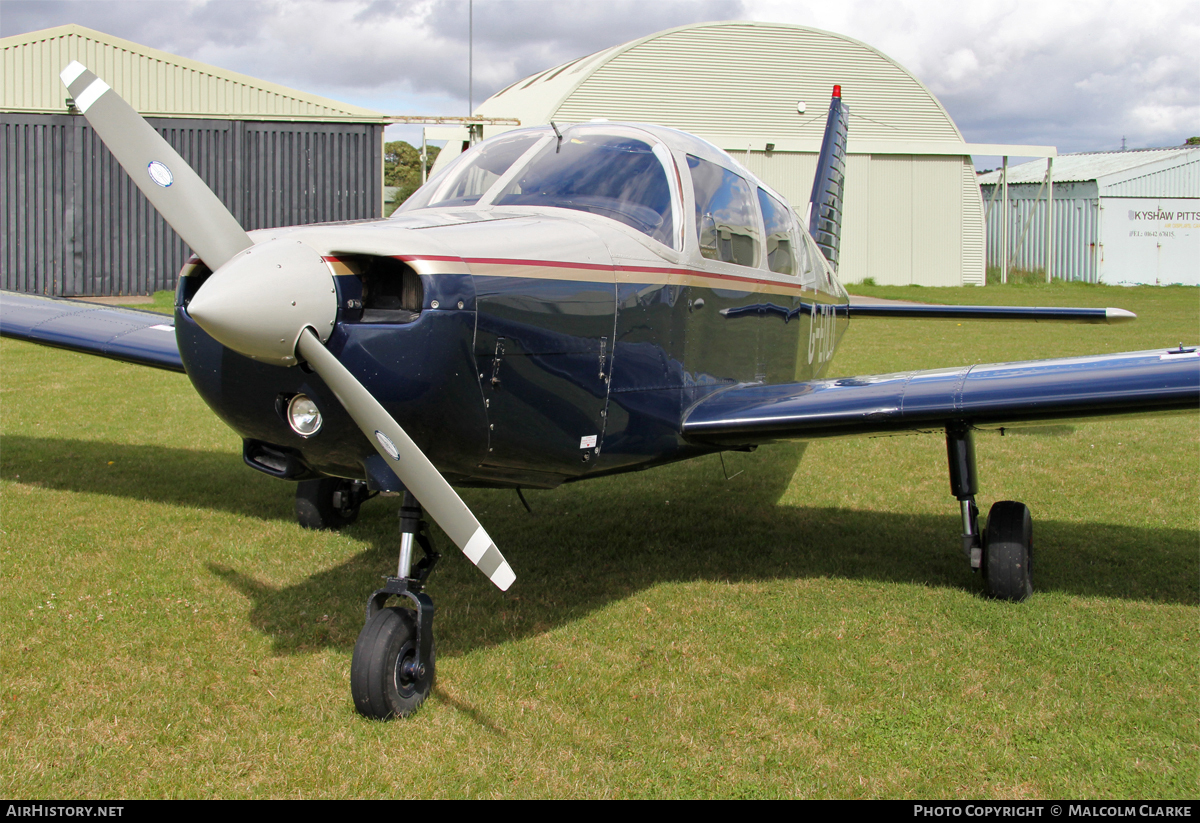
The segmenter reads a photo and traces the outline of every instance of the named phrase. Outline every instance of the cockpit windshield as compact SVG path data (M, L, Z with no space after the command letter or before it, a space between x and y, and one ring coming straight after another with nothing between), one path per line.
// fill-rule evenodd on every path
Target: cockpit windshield
M458 207L474 205L485 192L536 142L546 135L545 129L519 131L496 137L459 156L453 163L419 190L397 209L396 214L429 207Z
M551 140L493 200L494 206L534 206L563 208L587 212L617 220L668 246L677 247L672 191L664 162L670 163L670 155L664 146L602 128L582 126L569 129L562 139Z

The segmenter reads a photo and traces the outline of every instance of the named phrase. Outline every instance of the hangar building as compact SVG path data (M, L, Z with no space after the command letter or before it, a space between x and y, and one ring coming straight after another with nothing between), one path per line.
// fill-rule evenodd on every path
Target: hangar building
M1044 269L1047 239L1046 206L1052 189L1054 224L1050 227L1051 273L1056 278L1113 284L1175 284L1200 285L1200 147L1170 148L1062 155L1053 161L1051 182L1046 178L1047 160L1037 160L1007 169L1007 211L1000 170L979 177L987 212L989 265L1000 265L1004 240L1007 236L1009 266L1031 270Z
M971 153L1035 157L1055 154L1051 147L968 145L945 109L928 89L897 62L869 46L845 36L802 26L749 22L720 22L683 26L616 46L520 80L479 105L474 114L480 117L515 117L524 125L579 122L596 118L657 123L698 134L731 154L786 197L803 218L809 197L832 87L839 83L851 112L840 276L849 283L871 277L881 284L959 285L984 283L984 229L983 208ZM438 158L439 167L461 151L465 128L427 128L427 137L452 141ZM485 137L514 127L484 126Z
M191 253L126 175L68 100L58 74L73 59L91 68L145 117L199 173L247 229L380 216L383 202L382 155L384 115L231 72L72 24L0 39L0 110L3 114L0 172L3 177L0 249L3 289L50 295L132 295L174 288L179 269Z

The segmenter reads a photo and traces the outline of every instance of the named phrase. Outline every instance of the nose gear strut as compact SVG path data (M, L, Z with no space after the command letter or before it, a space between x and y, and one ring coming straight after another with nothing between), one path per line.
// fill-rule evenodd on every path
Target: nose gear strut
M420 503L406 490L400 512L401 546L397 576L386 578L384 586L371 594L366 605L366 623L356 643L351 664L351 689L356 709L364 716L375 719L407 716L416 711L430 693L435 677L435 655L433 635L434 603L422 588L441 555L434 550ZM413 604L413 609L383 606L392 596L406 598ZM425 555L413 567L412 550L415 542Z

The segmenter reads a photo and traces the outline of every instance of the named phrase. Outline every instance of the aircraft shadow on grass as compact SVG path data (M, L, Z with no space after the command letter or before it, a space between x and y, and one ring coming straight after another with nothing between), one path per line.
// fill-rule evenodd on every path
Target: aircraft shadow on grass
M527 493L535 515L529 516L511 491L464 490L464 495L518 570L518 585L505 595L476 573L435 529L435 541L444 557L431 585L438 598L439 656L455 656L477 648L535 635L657 584L671 582L835 578L907 583L980 592L980 583L964 566L957 548L959 522L948 497L945 516L776 505L795 474L803 445L765 448L753 456L731 455L729 471L748 470L726 482L718 458L710 457L636 474ZM236 455L92 441L45 439L17 435L4 437L3 479L59 490L107 495L216 510L267 520L293 520L291 487L245 471ZM1197 603L1197 531L1039 520L1035 537L1035 570L1040 591L1183 604ZM341 565L314 573L297 585L275 588L225 564L209 563L208 570L251 599L250 624L273 638L276 653L301 653L323 646L352 647L363 622L364 594L381 583L380 572L394 563L398 542L395 499L369 501L346 534L371 546Z

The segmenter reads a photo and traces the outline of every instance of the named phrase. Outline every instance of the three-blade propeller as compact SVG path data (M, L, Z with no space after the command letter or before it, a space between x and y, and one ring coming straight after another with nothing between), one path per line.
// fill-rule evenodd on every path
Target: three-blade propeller
M448 536L501 590L507 590L516 576L474 515L415 442L351 372L325 346L336 320L337 301L333 275L318 252L302 242L283 238L255 244L208 186L150 125L111 88L78 62L73 62L60 74L77 106L112 153L157 210L213 272L190 301L187 313L211 336L226 347L259 361L293 367L301 358L325 381L373 446Z

